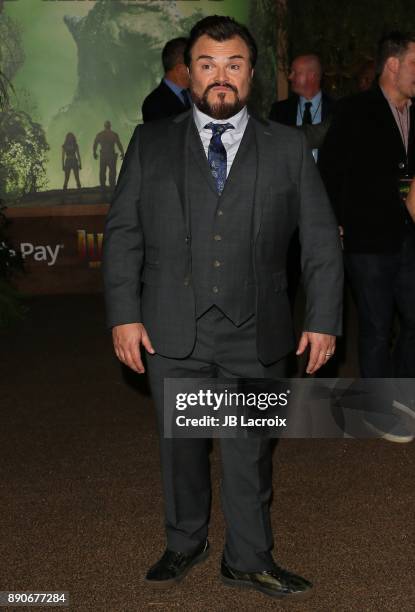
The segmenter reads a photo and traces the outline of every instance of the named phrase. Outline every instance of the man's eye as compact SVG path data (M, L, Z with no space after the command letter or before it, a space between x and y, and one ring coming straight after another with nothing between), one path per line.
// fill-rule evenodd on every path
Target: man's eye
M240 69L240 65L236 64L232 65L231 64L231 69L234 70L238 70Z
M204 70L208 70L212 67L211 66L207 64L203 64L205 65L202 65L202 69Z

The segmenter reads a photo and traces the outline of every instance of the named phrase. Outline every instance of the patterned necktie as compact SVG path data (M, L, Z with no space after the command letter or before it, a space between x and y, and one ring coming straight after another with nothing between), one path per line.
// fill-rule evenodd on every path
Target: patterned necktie
M221 139L223 133L229 129L234 129L234 126L228 123L222 124L216 124L212 122L205 125L205 129L212 129L212 137L209 144L208 153L208 161L216 186L218 194L221 195L224 188L227 175L227 153Z
M302 121L302 125L311 125L312 123L311 108L312 104L313 103L309 101L305 103Z

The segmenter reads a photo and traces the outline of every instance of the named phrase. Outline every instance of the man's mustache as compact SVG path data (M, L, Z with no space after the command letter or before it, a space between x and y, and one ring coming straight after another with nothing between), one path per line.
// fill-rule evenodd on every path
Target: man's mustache
M238 90L235 86L230 83L226 82L221 82L217 81L207 86L204 93L206 96L210 89L211 89L218 86L227 88L231 90L235 93L238 94Z

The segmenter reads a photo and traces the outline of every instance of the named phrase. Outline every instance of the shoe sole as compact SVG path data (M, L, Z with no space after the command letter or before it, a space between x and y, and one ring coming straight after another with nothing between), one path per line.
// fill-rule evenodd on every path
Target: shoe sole
M293 593L277 593L266 588L249 581L231 579L221 575L222 583L226 586L233 588L249 589L258 591L262 593L275 599L284 599L288 598L301 599L306 599L312 595L311 587L305 591L301 592Z
M159 589L169 588L179 583L184 579L194 566L206 560L209 556L210 548L204 551L192 561L182 573L177 577L166 580L162 580L158 581L154 580L149 580L146 578L144 578L144 582L149 585L151 585Z

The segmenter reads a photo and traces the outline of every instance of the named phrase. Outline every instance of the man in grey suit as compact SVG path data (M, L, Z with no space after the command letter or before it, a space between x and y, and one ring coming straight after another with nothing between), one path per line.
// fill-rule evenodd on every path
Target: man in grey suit
M139 126L132 137L106 224L104 243L104 276L108 318L118 359L137 372L144 373L140 345L147 350L148 373L159 420L167 548L160 560L148 571L146 578L151 584L175 583L208 554L207 536L211 493L207 439L163 438L163 378L277 378L284 375L283 359L295 346L286 288L285 259L290 237L299 224L307 303L304 330L296 354L310 350L307 372L313 373L327 361L335 350L335 336L341 333L342 263L337 226L305 138L299 131L278 124L259 121L248 115L246 105L257 55L256 43L247 29L228 17L208 16L196 24L191 31L185 55L194 107L180 116ZM230 586L246 585L271 596L299 595L310 589L312 583L277 566L271 554L273 544L269 507L272 489L270 440L261 437L220 439L223 464L222 498L227 527L221 571L223 581Z

